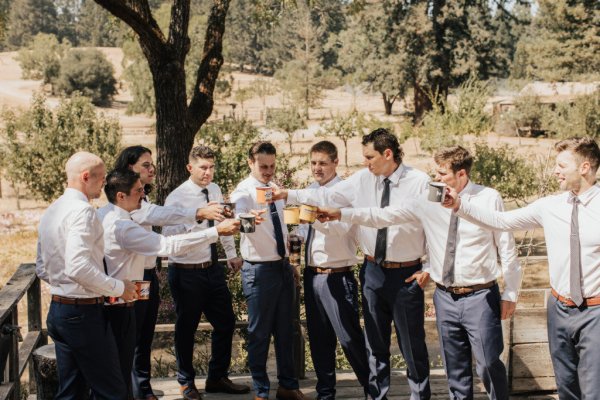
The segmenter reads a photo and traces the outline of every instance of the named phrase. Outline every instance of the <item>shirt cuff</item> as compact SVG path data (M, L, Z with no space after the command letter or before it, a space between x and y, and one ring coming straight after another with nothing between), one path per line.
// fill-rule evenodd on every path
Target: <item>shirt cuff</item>
M354 213L352 208L342 208L341 211L341 216L340 221L343 222L348 223L352 223L352 218Z
M298 204L298 191L296 190L288 190L287 199L286 203L289 204Z
M197 209L192 209L192 208L190 209L186 209L185 216L187 220L188 218L189 223L197 223L196 217L196 213Z
M226 251L226 256L227 260L230 260L237 257L237 252L234 247L233 249L227 250Z
M123 281L115 279L114 280L114 285L112 290L110 291L109 296L114 297L121 297L124 293L125 286L123 282Z
M515 290L513 290L505 288L504 292L502 294L501 299L506 301L517 302L518 296L518 292Z

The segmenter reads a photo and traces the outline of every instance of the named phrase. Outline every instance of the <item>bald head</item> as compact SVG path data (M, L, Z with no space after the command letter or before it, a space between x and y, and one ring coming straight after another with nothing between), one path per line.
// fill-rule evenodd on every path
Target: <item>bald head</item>
M67 177L68 187L80 190L90 199L97 198L100 194L103 185L106 172L104 163L100 157L88 152L82 151L72 155L67 162L65 168Z
M67 176L68 181L78 180L81 174L86 171L90 172L99 166L104 164L101 158L89 152L82 151L74 154L70 157L66 164L65 168Z

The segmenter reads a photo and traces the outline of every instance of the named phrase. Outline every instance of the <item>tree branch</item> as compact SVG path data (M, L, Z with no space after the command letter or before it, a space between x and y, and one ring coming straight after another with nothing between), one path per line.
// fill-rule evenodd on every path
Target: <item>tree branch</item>
M190 16L190 0L174 0L171 9L171 19L170 21L168 43L176 53L179 59L184 60L190 48L190 41L188 31Z
M213 106L213 93L220 69L223 63L222 48L223 38L225 27L225 20L229 6L230 0L213 0L213 5L209 16L204 46L203 56L197 72L196 81L194 91L188 110L188 122L195 133L211 114Z
M99 5L130 26L139 37L140 43L154 54L159 54L163 51L166 41L164 36L157 23L153 17L147 0L93 0Z

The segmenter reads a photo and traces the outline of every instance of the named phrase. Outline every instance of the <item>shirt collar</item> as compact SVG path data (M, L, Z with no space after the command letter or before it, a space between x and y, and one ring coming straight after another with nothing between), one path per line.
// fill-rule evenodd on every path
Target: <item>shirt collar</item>
M252 175L249 175L250 180L254 185L254 186L258 187L271 186L270 183L272 182L269 182L266 184L262 182L257 179Z
M89 202L89 200L86 195L82 192L76 189L72 188L66 188L64 194L70 197L74 197L80 200L87 202Z
M109 203L112 207L115 212L116 215L121 219L131 219L131 215L130 212L126 211L126 210L114 204L110 203Z
M337 183L341 181L342 179L336 174L328 183L323 186L324 187L329 188L333 186ZM317 182L313 182L310 186L310 188L318 188L322 186Z
M474 189L475 186L469 179L467 183L461 192L459 193L459 197L461 197L471 195Z
M204 187L201 186L192 181L191 179L192 178L188 179L188 184L189 188L196 194L199 195L203 193L202 191L205 189L209 190L208 189L208 186Z
M390 180L392 184L397 185L402 177L405 173L407 168L403 165L405 164L400 164L396 170L389 176L387 178ZM377 182L382 185L386 177L382 175L377 177Z
M578 195L577 196L579 200L579 201L582 205L586 205L600 192L600 188L598 184L594 184L594 185L584 192ZM573 192L569 192L568 195L568 203L572 203L575 196Z

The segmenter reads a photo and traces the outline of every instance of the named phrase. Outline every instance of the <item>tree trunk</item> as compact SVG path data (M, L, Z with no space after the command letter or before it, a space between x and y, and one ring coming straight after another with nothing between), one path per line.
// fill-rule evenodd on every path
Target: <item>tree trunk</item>
M382 97L385 109L385 114L387 115L391 115L392 113L392 109L395 99L395 97L388 96L387 94L382 92Z
M413 123L419 123L422 119L425 113L431 110L433 105L429 95L420 84L415 82L413 87L414 97L414 108Z
M347 141L343 141L344 145L345 157L345 167L348 168L348 148Z

